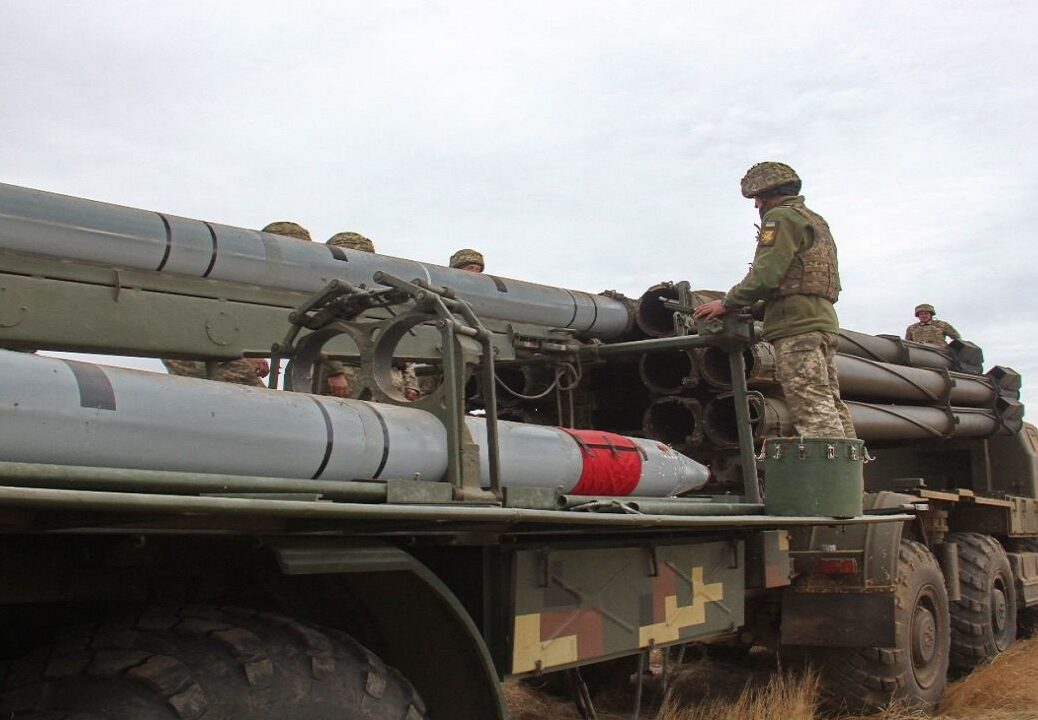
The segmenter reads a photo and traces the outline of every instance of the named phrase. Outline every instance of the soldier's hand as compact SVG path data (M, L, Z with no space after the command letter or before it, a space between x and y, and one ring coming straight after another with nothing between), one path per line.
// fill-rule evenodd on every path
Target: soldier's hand
M253 368L257 377L266 377L269 373L269 363L266 359L258 358L245 358Z
M344 398L348 398L351 392L349 384L344 375L339 374L337 375L331 375L326 378L330 394L336 397Z
M407 400L412 402L418 399L419 395L419 390L412 388L408 388L404 390L404 395Z
M700 319L710 320L725 314L730 310L726 308L722 299L716 299L698 306L693 310L693 318Z

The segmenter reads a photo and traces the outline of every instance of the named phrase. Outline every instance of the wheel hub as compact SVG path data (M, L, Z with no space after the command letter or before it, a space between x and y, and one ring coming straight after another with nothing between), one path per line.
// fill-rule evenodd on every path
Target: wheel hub
M995 586L992 591L991 600L991 617L993 627L997 633L1003 632L1006 627L1008 616L1008 604L1004 588Z
M919 606L914 610L912 626L912 644L911 648L914 664L919 667L928 665L935 657L937 645L937 624L932 612L926 607Z

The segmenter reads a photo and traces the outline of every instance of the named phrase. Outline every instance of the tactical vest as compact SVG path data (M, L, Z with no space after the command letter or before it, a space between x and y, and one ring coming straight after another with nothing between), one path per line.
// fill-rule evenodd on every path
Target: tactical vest
M933 320L928 323L916 323L909 327L907 334L910 341L945 347L945 336L948 335L947 329L949 325L939 320Z
M776 298L792 295L806 295L819 296L836 303L841 288L838 270L836 247L828 225L822 217L805 207L802 201L787 201L780 207L787 207L795 211L810 223L813 231L814 241L810 247L795 254L787 271L776 291Z

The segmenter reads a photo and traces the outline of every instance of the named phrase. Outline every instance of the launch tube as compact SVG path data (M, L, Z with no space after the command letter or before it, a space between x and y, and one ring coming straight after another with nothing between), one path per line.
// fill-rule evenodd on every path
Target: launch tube
M841 394L845 397L902 402L935 404L947 397L952 406L991 407L999 395L990 378L952 372L944 373L930 369L891 364L848 355L837 355L835 361Z
M775 352L771 343L761 342L744 349L743 353L747 382L751 386L775 384ZM709 347L702 350L700 373L704 380L714 388L728 389L732 387L731 365L728 351L715 347Z
M0 249L119 267L220 280L302 292L316 292L334 278L358 285L372 285L375 272L382 271L408 280L421 279L434 286L451 286L461 298L473 303L484 317L570 329L603 339L621 335L633 322L626 304L610 297L452 269L411 260L329 246L288 237L39 191L0 183Z
M335 481L406 479L442 480L446 470L448 447L444 425L431 413L414 408L264 389L191 378L170 376L0 350L0 455L4 461ZM507 486L551 487L567 493L663 496L700 487L706 482L707 469L661 443L602 432L500 422L501 482ZM466 425L481 450L487 448L485 420L469 416ZM480 451L481 477L489 484L488 457Z
M971 407L992 407L999 394L994 382L989 377L883 362L841 353L836 355L835 361L841 394L846 398L916 404L938 404L947 398L952 405ZM774 348L768 343L758 343L744 351L747 381L751 387L764 387L776 384ZM719 348L706 348L702 353L700 372L705 381L712 386L723 389L731 387L731 376L727 353ZM1013 372L1003 368L1002 372Z
M666 301L677 301L680 293L674 283L661 283L651 287L636 301L634 309L634 318L638 328L648 336L655 338L672 336L675 332L673 316L675 311L666 306ZM705 290L691 291L691 301L697 304L724 297L724 292Z
M839 335L838 353L857 356L882 362L938 369L950 369L954 364L951 353L939 347L905 341L895 338L869 335L841 328Z
M867 441L889 441L960 437L987 437L997 432L1002 425L995 411L978 408L951 407L947 410L928 406L885 405L846 401L858 437ZM783 399L766 397L762 402L758 399L751 403L751 419L755 438L796 435L787 406ZM704 414L705 432L710 439L721 447L734 447L737 443L737 428L734 421L734 406L732 396L719 396L709 404Z
M699 382L700 374L698 370L697 350L673 350L664 352L646 353L639 358L639 373L646 387L655 392L670 395L682 393L694 388Z
M700 403L694 399L681 397L664 397L654 401L645 412L643 430L648 437L655 438L675 447L691 446L700 444L703 438L702 423L702 411Z

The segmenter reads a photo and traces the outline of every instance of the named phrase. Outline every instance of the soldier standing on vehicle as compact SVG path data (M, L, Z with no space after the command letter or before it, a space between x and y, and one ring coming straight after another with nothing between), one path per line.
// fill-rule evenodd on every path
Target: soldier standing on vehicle
M920 304L915 307L915 315L919 321L906 328L905 339L910 341L945 347L945 338L960 339L960 334L951 324L934 318L936 313L934 307L929 304Z
M834 358L838 340L839 322L834 308L840 289L836 246L826 220L805 206L799 177L790 166L776 162L762 162L751 167L741 181L742 195L753 199L761 217L754 260L748 274L722 298L701 305L693 312L696 318L711 319L763 299L765 303L763 334L776 351L776 372L798 434L812 437L856 438L850 415L840 396Z
M325 393L340 397L349 397L357 381L358 369L345 366L341 361L329 360L324 363ZM395 389L410 401L417 400L420 395L419 387L412 363L405 363L402 368L392 367L392 381ZM326 241L327 245L365 252L375 253L374 242L359 233L346 231L335 234Z
M261 358L243 358L217 362L213 364L213 373L209 375L205 361L166 359L161 360L170 374L174 375L216 380L226 382L262 387L267 385L260 379L269 375L269 361ZM286 221L277 221L268 224L261 230L263 232L290 237L309 242L311 238L309 232L297 223Z
M451 256L449 266L454 269L477 273L482 273L485 267L484 256L479 252L472 249L460 249Z

